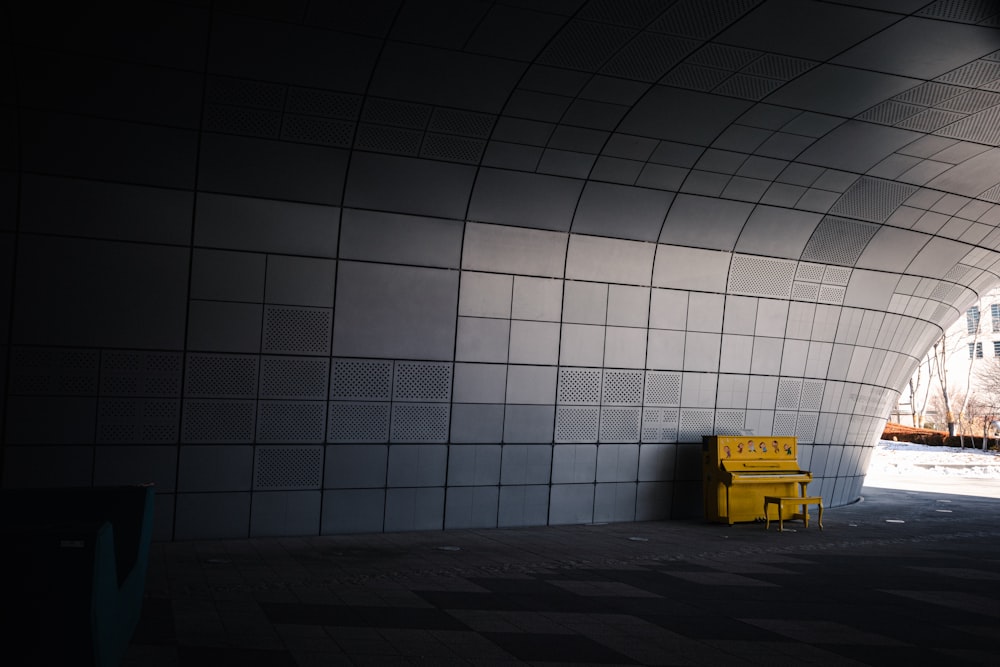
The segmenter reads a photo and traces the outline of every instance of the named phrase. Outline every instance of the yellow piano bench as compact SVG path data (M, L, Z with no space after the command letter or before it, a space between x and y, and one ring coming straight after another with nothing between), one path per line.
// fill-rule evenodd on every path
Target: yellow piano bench
M803 520L805 528L808 528L809 521L808 506L812 504L818 505L818 523L820 530L823 530L822 518L823 514L822 497L773 496L764 496L765 529L769 530L770 520L768 509L769 505L776 504L777 508L779 525L779 531L783 531L783 506L786 504L798 507L801 506L803 511L792 515L791 519L799 519Z

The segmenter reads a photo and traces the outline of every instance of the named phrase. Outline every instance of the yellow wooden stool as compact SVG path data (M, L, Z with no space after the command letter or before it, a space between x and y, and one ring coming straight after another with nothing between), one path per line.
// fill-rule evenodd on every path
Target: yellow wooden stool
M821 530L823 530L822 518L823 514L823 506L821 497L798 497L776 496L764 496L765 529L769 530L770 518L768 512L769 505L776 504L778 513L779 531L783 531L783 505L788 504L802 507L802 513L793 513L791 520L798 519L803 520L805 528L808 528L809 521L808 506L812 504L818 505L818 524Z

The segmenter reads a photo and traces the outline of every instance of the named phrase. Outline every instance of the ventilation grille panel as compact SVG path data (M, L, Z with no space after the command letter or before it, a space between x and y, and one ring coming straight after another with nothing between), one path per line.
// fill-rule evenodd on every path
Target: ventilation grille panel
M607 443L635 443L640 441L641 407L607 407L601 409L600 434L600 442Z
M187 356L187 370L185 386L185 395L189 397L243 398L256 397L257 386L258 356L240 355L193 353Z
M450 161L468 164L478 164L486 147L486 142L478 139L437 134L426 134L420 152L421 157Z
M841 215L859 220L874 222L884 222L911 196L917 191L916 187L892 181L868 177L861 177L841 196L830 211L831 215Z
M450 410L450 405L434 404L402 403L392 405L391 442L434 443L444 443L448 441Z
M253 490L291 490L318 489L322 485L323 453L321 446L305 447L285 446L287 447L257 447L255 453Z
M484 139L489 137L495 122L495 117L491 115L450 109L436 108L430 122L429 130L435 132Z
M714 432L719 435L741 435L745 428L745 412L740 410L719 410L716 414Z
M601 369L565 368L560 368L559 375L558 395L557 400L560 404L599 405L601 392Z
M798 409L802 380L784 378L779 381L777 393L776 406L779 409L789 409L793 410Z
M278 399L325 400L327 393L327 383L329 376L329 359L284 357L264 357L262 361L260 391L260 398Z
M681 377L679 373L655 371L646 371L646 378L644 404L652 406L678 406L680 402Z
M360 402L330 402L327 437L328 442L356 443L371 442L385 443L389 441L390 403Z
M596 443L598 439L599 407L569 407L561 406L557 408L555 432L555 442L562 443L566 442L573 443Z
M780 436L795 436L797 412L776 412L774 418L773 435Z
M812 444L815 438L819 417L818 413L799 413L796 424L795 435L799 444Z
M263 352L271 352L296 354L329 355L332 318L332 309L277 306L265 306L265 316L263 339Z
M703 435L713 435L714 410L682 409L681 411L679 432L677 437L679 442L701 443Z
M613 26L577 20L572 20L558 33L538 59L539 63L564 68L596 72L598 68L630 40L636 31Z
M764 296L788 298L796 268L796 262L782 260L761 258L743 255L734 255L729 280L729 291L733 293L754 296Z
M641 405L643 397L643 372L628 370L604 370L602 403L609 405Z
M451 397L452 373L452 365L448 362L439 363L431 362L413 362L397 361L395 365L395 374L393 390L393 401L448 402Z
M741 17L759 4L762 0L719 0L711 2L683 2L675 4L650 26L649 30L703 39L709 38Z
M814 231L803 251L802 260L849 266L854 266L867 245L878 229L875 225L832 217L824 217Z
M288 92L286 107L287 112L307 115L349 120L357 120L361 107L361 96L322 90L292 87Z
M387 360L334 359L330 387L330 398L336 400L352 400L389 401L392 393L392 362Z
M677 441L678 431L678 421L679 411L675 409L653 408L643 408L642 425L642 442L651 443L672 443Z
M818 264L812 264L800 262L797 268L795 276L795 280L799 281L812 282L818 283L822 281L824 273L824 265Z

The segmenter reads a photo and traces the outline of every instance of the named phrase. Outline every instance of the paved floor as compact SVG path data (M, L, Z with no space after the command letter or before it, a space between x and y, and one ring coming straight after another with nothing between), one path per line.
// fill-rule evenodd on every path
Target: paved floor
M942 665L998 665L1000 657L1000 499L866 487L863 502L825 511L823 531L794 522L783 533L752 523L728 526L696 521L575 526L154 544L143 615L125 661L128 666L441 665Z

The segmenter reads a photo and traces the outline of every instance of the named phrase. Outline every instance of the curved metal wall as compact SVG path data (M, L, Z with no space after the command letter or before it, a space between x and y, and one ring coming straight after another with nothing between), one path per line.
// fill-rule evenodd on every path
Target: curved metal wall
M0 167L0 254L11 269L3 275L4 486L157 482L161 540L527 525L697 517L701 511L701 435L748 433L798 436L801 460L829 507L855 501L886 416L923 353L964 308L998 281L1000 199L1000 32L992 5L972 2L829 3L743 0L630 4L574 0L522 7L519 3L344 3L205 8L165 2L52 11L42 3L11 3L4 22L4 157Z

